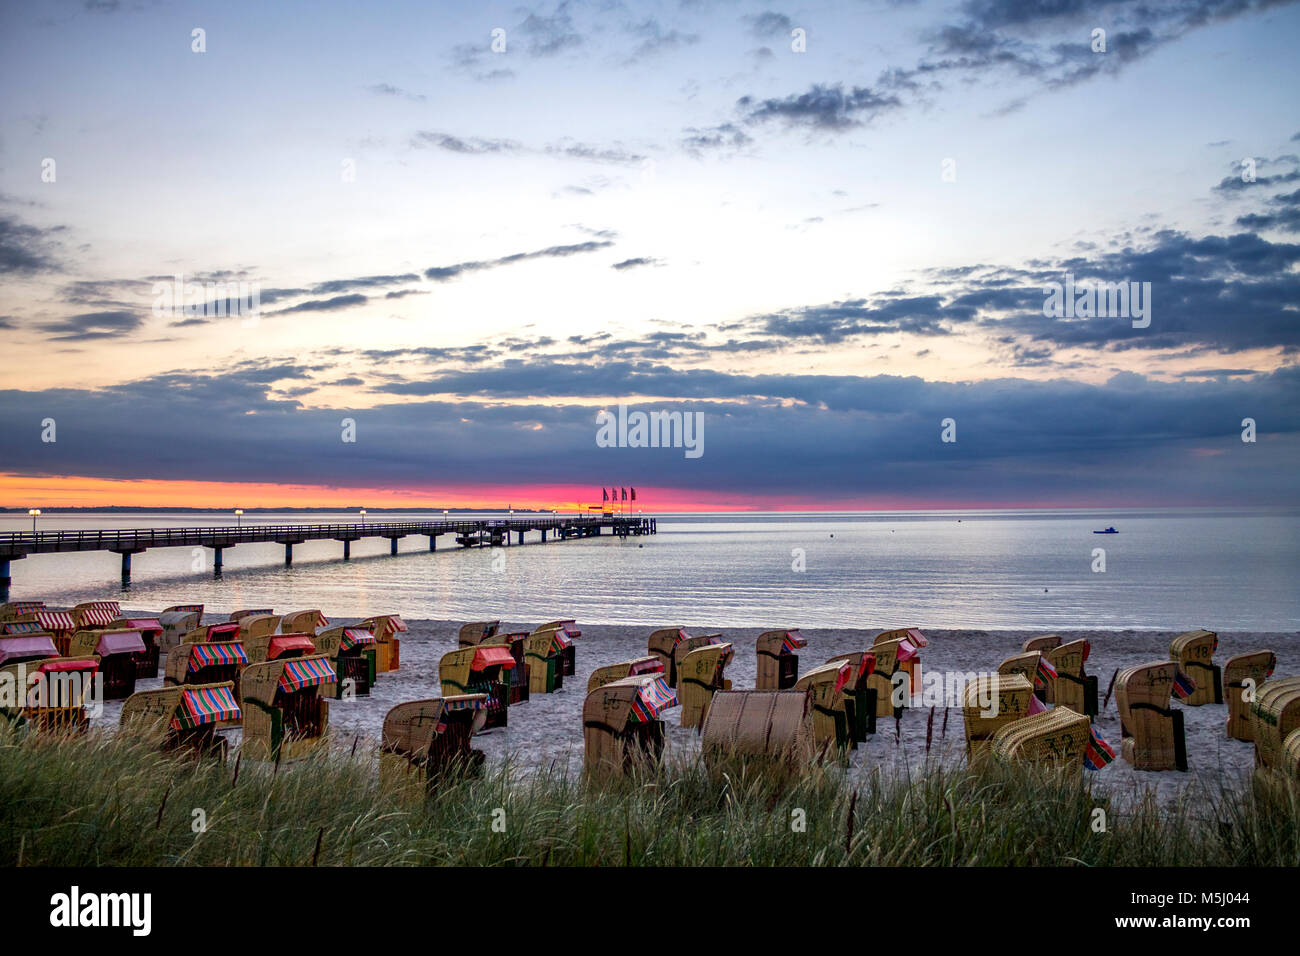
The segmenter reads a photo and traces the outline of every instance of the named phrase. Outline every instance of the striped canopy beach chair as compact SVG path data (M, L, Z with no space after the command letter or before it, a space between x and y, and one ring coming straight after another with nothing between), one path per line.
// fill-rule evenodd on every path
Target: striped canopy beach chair
M831 657L829 663L844 661L850 664L850 678L842 691L851 740L855 749L858 744L865 743L868 736L876 732L877 705L876 690L871 687L870 678L874 671L876 662L874 653L870 651L857 651Z
M60 656L25 660L0 666L0 715L11 722L31 728L41 733L72 734L84 732L89 724L87 705L96 693L99 658Z
M235 698L233 682L201 685L175 686L136 692L124 702L120 723L124 731L140 734L155 740L161 749L225 758L228 742L217 731L240 724L243 713Z
M663 711L677 704L677 696L660 673L623 678L600 686L587 695L583 708L584 745L585 750L584 771L589 781L598 782L621 776L638 767L648 768L658 765L664 748L664 723L661 717Z
M241 702L243 710L243 731L242 752L255 759L278 761L297 759L310 753L325 740L328 729L329 703L324 690L337 682L337 677L327 657L316 655L274 660L249 665L244 672L241 683Z
M324 654L331 662L339 678L338 685L326 691L327 695L337 698L368 696L377 676L376 648L377 643L373 634L363 628L352 626L335 626L321 631L315 638L316 653Z

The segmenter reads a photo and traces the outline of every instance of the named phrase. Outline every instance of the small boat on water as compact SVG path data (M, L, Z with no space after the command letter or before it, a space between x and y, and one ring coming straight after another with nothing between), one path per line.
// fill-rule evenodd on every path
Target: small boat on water
M1112 526L1100 531L1093 530L1093 534L1115 534L1119 532Z

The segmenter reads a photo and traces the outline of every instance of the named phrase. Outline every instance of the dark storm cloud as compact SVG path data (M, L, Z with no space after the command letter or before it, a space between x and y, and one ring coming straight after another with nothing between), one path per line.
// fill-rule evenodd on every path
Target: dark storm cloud
M1295 502L1294 473L1300 458L1300 370L1290 368L1244 380L1230 374L1207 381L1156 382L1128 373L1100 385L1008 379L975 383L943 383L891 376L743 375L652 367L517 366L462 374L460 388L491 397L456 402L408 401L355 410L306 408L292 395L309 387L311 367L290 362L201 373L171 373L100 390L0 391L0 427L8 439L6 468L18 474L62 473L97 477L329 483L343 488L428 484L432 475L481 472L483 447L493 449L491 482L585 483L612 465L640 477L639 483L704 491L743 488L755 494L918 495L979 499L1068 500L1071 495L1108 495L1120 500ZM594 444L596 402L504 404L526 384L552 397L557 379L591 395L659 395L646 408L702 411L705 416L705 454L693 462L674 449L605 449ZM41 444L29 411L34 408L60 421L58 445ZM169 455L151 460L147 476L121 447L168 448ZM1261 438L1254 446L1239 441L1242 417L1258 421ZM357 418L359 442L339 443L340 418ZM959 441L940 442L941 420L956 419ZM810 483L808 461L817 461L816 488ZM1198 458L1197 448L1212 448L1224 454Z
M495 259L467 261L447 266L432 267L425 270L425 277L433 281L444 282L458 278L467 273L487 270L530 260L546 258L562 258L595 251L613 246L613 242L607 241L590 241L574 244L553 246L530 252L514 254Z

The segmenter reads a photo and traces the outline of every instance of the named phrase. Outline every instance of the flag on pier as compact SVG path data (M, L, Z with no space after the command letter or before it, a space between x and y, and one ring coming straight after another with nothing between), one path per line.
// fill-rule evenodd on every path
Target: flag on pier
M623 487L622 492L622 500L627 502L628 498L627 489Z
M608 502L609 498L608 489L602 488L603 501Z
M631 500L634 501L636 500L636 490L633 486L630 490L631 492Z

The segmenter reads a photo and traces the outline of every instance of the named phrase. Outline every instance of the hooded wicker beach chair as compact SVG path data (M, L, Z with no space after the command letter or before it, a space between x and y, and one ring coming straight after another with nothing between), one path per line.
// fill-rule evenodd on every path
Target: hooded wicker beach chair
M256 608L254 609L243 609L237 610L231 613L228 619L230 621L238 622L249 616L253 616L274 615L274 608Z
M330 661L339 679L337 685L326 689L327 696L338 698L368 696L377 676L376 649L377 643L373 634L363 628L352 626L334 626L321 631L315 638L316 653L326 656Z
M73 636L70 648L70 656L83 658L95 655L100 658L99 671L103 678L103 694L105 699L114 700L127 698L134 692L138 657L147 651L140 631L132 629L95 628L78 630Z
M1279 769L1289 776L1294 781L1300 783L1300 729L1295 729L1287 736L1283 743L1282 764Z
M319 609L310 609L293 612L289 612L281 617L279 628L280 632L286 634L292 633L296 634L303 633L314 635L321 629L328 626L328 620Z
M535 631L556 630L562 632L563 639L560 657L562 668L562 676L576 676L576 648L573 642L581 636L581 631L577 628L575 619L563 619L545 623L539 626Z
M663 664L668 683L672 687L676 686L676 677L675 654L677 645L683 641L692 638L684 627L668 627L655 630L650 636L648 642L648 652L660 659Z
M404 702L389 710L383 722L381 742L380 773L382 783L419 797L427 796L439 780L455 775L475 775L481 772L484 762L484 753L471 748L472 736L485 727L488 697L483 694L470 694Z
M396 636L407 631L407 625L398 614L385 614L371 617L361 622L360 627L371 632L376 637L376 672L380 674L398 670L400 663L400 639Z
M919 651L928 645L928 640L917 627L895 629L882 632L875 637L874 645L878 645L898 641L897 660L897 669L906 672L909 676L909 696L919 693L920 658Z
M1208 704L1218 704L1223 702L1221 669L1212 660L1218 645L1217 634L1203 629L1182 634L1172 640L1170 648L1170 659L1177 662L1184 673L1195 682L1195 690L1182 702L1188 706L1198 706Z
M556 639L559 632L551 631L530 633L523 641L530 694L545 694L561 689L563 685L562 667L559 656L560 649Z
M589 780L598 781L621 776L638 766L653 767L661 760L666 731L661 715L664 710L677 705L677 696L660 673L623 678L600 686L587 695L583 708L584 745L585 751L584 770Z
M1120 670L1116 683L1116 697L1123 736L1121 756L1137 770L1187 770L1187 763L1182 712L1170 707L1171 695L1178 672L1178 664L1173 661L1156 661Z
M471 694L487 694L488 698L485 727L507 726L510 682L509 671L517 666L509 645L487 644L472 647L461 648L443 655L439 664L439 678L443 697Z
M757 669L755 689L764 690L780 690L793 688L798 678L799 659L797 651L806 646L807 642L797 629L779 629L766 631L758 637L756 643Z
M868 689L876 694L876 717L901 716L902 708L907 707L910 700L910 674L907 679L899 678L898 701L895 700L894 676L896 672L903 672L898 663L899 648L902 642L899 638L890 641L878 642L870 649L874 659L874 667L868 678Z
M536 628L529 636L529 640L548 633L551 637L551 651L556 659L555 667L556 687L560 687L564 676L576 674L576 649L573 643L573 637L581 632L564 622L553 623Z
M282 620L281 616L271 613L252 613L244 616L232 623L238 624L238 632L242 640L251 641L267 638L280 632Z
M1038 651L1030 651L1016 654L1004 659L999 665L997 673L1004 675L1019 674L1029 679L1031 683L1036 685L1040 682L1038 676L1039 663L1043 653Z
M70 611L58 611L43 609L35 612L34 617L36 622L42 631L51 635L61 655L67 655L70 651L71 639L77 629L77 625L73 615Z
M12 722L25 725L39 732L60 734L81 733L88 727L87 703L95 693L98 658L61 656L26 660L0 665L0 715Z
M874 653L870 651L858 651L829 658L829 663L847 661L851 667L849 680L842 690L850 733L854 746L866 742L868 736L876 732L877 707L876 692L870 685L870 678L874 671L876 662Z
M1025 641L1022 646L1022 651L1026 652L1035 651L1045 652L1054 648L1059 647L1062 643L1062 639L1057 635L1053 634L1032 637Z
M964 686L962 707L966 738L966 753L969 762L988 754L993 737L1006 726L1029 715L1034 691L1031 679L1020 673L981 675ZM985 708L981 701L987 702L989 706Z
M1261 687L1272 675L1276 667L1277 659L1273 652L1265 650L1234 656L1226 661L1223 668L1223 678L1228 708L1227 734L1229 738L1245 741L1254 741L1254 735L1251 719L1251 703ZM1251 701L1247 701L1245 693L1248 679L1251 683Z
M136 656L136 675L138 679L157 677L163 636L163 626L157 618L119 618L108 625L112 629L126 629L138 631L145 646L145 651Z
M1255 738L1256 767L1268 769L1283 768L1284 759L1283 744L1295 730L1300 727L1300 675L1264 683L1257 691L1251 717Z
M255 759L282 761L306 756L324 741L328 728L329 703L324 690L337 682L337 676L326 657L316 656L287 658L249 665L244 671L240 686L243 727L242 752Z
M782 691L723 691L715 694L702 729L701 751L705 765L712 771L724 768L735 762L751 762L797 770L809 767L816 753L809 719L809 695L805 692L791 689Z
M313 635L306 633L277 633L243 637L241 641L247 655L249 663L258 663L281 658L305 656L319 652Z
M1056 646L1042 652L1055 671L1055 676L1047 679L1044 700L1086 715L1090 718L1095 718L1098 712L1098 687L1097 676L1085 674L1084 666L1090 654L1090 642L1080 639Z
M203 604L189 604L169 607L158 614L158 620L163 626L162 649L166 653L181 643L187 634L200 625L204 608Z
M239 625L233 621L199 627L189 632L182 643L168 653L164 668L164 684L171 685L219 683L230 681L235 685L237 700L240 693L240 674L248 663L248 656L239 637Z
M794 689L806 692L809 698L813 743L824 754L833 745L843 752L841 756L846 757L853 744L843 690L850 682L852 675L852 665L846 660L828 662L811 668L799 678Z
M996 732L992 740L991 751L998 759L1048 765L1064 769L1082 771L1086 752L1090 741L1090 718L1065 707L1058 707L1012 722Z
M191 752L199 756L215 755L224 760L228 743L216 731L241 723L242 713L234 695L234 685L230 682L202 685L179 686L136 692L124 702L121 718L122 730L153 737L162 749Z
M70 610L78 629L103 628L110 626L112 622L121 617L121 610L119 602L107 600L78 603Z
M477 646L484 643L500 643L491 639L498 633L500 626L500 620L465 623L460 627L458 635L458 647Z
M681 657L678 666L678 694L682 709L681 726L694 728L699 731L707 714L711 699L717 691L731 689L731 682L724 677L724 671L735 655L731 643L715 643L695 648Z
M587 688L588 694L603 685L629 677L653 674L664 675L662 660L656 656L648 655L643 657L596 668L589 677Z
M30 620L32 615L46 608L46 602L37 600L27 600L25 601L13 601L0 604L0 622Z

